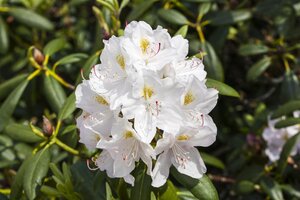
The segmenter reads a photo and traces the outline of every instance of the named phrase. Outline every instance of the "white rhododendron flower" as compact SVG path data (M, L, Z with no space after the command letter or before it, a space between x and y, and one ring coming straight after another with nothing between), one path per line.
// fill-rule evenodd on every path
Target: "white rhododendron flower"
M84 80L76 89L76 106L84 111L77 119L77 123L80 133L80 141L90 150L99 151L92 160L97 169L105 171L109 177L124 178L125 182L133 185L135 180L132 173L138 162L143 162L147 167L147 174L153 178L152 186L161 187L169 177L169 168L173 165L179 172L195 178L201 178L206 171L205 165L196 147L207 147L216 140L217 128L209 114L216 104L218 97L218 91L212 88L207 88L205 84L206 80L206 74L202 60L193 57L187 58L189 45L187 40L180 36L171 37L166 29L159 26L153 30L147 23L134 21L127 25L124 31L124 36L118 37L113 36L108 40L103 41L105 45L100 58L101 63L93 67L88 80Z
M280 119L276 119L272 120L269 119L268 123L268 127L265 128L263 132L263 138L266 142L267 143L267 147L265 150L265 152L271 162L275 162L275 161L279 160L282 149L288 139L293 136L297 134L300 130L300 126L298 125L291 126L284 128L277 129L274 127L277 122L281 120ZM291 156L297 155L296 154L299 149L300 150L300 144L297 144L293 150L292 149ZM294 112L294 117L299 117L298 112Z

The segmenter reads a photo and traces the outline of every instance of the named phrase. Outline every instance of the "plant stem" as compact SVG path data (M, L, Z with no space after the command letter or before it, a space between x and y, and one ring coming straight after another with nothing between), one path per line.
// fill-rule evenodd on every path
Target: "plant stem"
M56 144L62 148L70 153L75 155L79 155L79 151L76 150L71 147L70 147L55 137L54 139L53 137L53 140L55 143Z

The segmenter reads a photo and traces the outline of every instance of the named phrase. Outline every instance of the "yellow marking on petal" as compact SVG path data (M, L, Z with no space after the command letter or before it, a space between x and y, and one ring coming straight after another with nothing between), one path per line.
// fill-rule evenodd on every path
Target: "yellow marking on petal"
M184 99L184 105L187 105L193 102L195 99L194 94L193 96L192 92L189 91L185 96Z
M117 62L124 71L125 68L125 60L123 56L122 55L118 55L116 58Z
M132 138L134 136L132 131L126 131L124 134L124 138L127 139Z
M183 135L179 135L177 138L177 140L184 141L189 139L189 136L188 135L182 134Z
M282 139L285 141L287 141L289 138L289 136L287 132L286 132L282 135Z
M150 44L149 40L148 40L144 38L143 37L140 41L140 47L142 51L143 54L145 54Z
M101 96L97 95L95 98L98 103L104 105L109 105L107 101Z
M152 97L150 96L152 96L154 92L152 88L148 86L144 86L143 90L143 94L142 95L145 99L146 100L150 98Z
M101 137L97 134L95 132L96 136L95 139L96 137L96 141L100 141Z

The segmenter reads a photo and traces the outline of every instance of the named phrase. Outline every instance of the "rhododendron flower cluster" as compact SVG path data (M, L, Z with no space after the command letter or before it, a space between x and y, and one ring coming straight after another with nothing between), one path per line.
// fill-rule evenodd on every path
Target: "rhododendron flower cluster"
M268 157L271 162L275 162L275 161L279 160L283 147L288 139L295 135L300 131L300 127L299 125L295 125L284 128L277 129L276 130L275 125L281 119L276 119L272 120L268 120L268 127L265 128L263 132L263 137L264 139L267 143L267 148L265 149L265 153ZM299 150L300 152L300 143L294 147L294 148L291 153L291 157L292 156L296 155ZM295 118L296 117L300 117L300 112L298 111L297 111L293 113Z
M163 186L169 175L169 170L172 165L181 173L200 179L206 171L205 165L196 147L200 146L205 147L210 145L216 140L217 128L209 114L217 103L218 91L212 88L208 89L205 84L206 80L206 75L202 61L196 57L187 58L189 45L187 40L179 35L171 37L167 31L159 26L154 31L147 23L134 21L127 25L124 31L124 36L117 37L113 36L108 40L104 41L105 46L100 57L101 63L92 69L88 80L84 80L76 89L76 105L84 111L77 120L77 125L80 130L80 142L84 144L91 150L99 149L99 155L93 160L95 165L101 170L106 170L108 176L123 178L127 183L134 184L134 178L131 173L135 168L137 162L142 161L147 165L147 172L152 178L152 186L157 187Z

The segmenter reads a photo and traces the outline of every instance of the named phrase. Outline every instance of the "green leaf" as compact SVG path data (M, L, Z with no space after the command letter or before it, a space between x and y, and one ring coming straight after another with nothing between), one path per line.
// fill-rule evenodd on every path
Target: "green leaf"
M215 12L213 16L208 19L210 20L212 25L220 26L221 25L226 25L231 24L250 19L252 16L252 14L250 10L238 10L234 11L223 11Z
M208 13L211 7L211 3L209 2L205 2L207 3L202 3L200 6L199 10L199 14L197 15L200 15L202 17L207 13Z
M21 74L19 75L18 75L0 84L0 100L7 96L12 90L24 80L27 76L27 74Z
M23 162L16 175L14 178L13 183L11 189L10 199L13 200L20 200L22 195L23 187L23 182L25 171L27 170L28 166L31 162L32 156L31 156L27 158L25 158L27 159Z
M59 38L52 40L44 46L43 53L46 55L52 56L50 55L52 55L61 49L65 47L67 43L65 39L63 38Z
M28 125L14 123L7 125L4 130L5 135L6 134L14 140L17 141L30 143L34 143L42 141L43 139L34 134L31 129Z
M186 188L191 191L192 194L199 199L204 200L217 200L219 199L218 194L215 187L214 186L207 175L204 174L203 177L198 180L185 175L180 173L174 168L172 166L171 170L172 176L180 183Z
M282 102L284 102L292 100L296 100L300 99L300 84L297 75L292 71L287 71L284 76L284 78L281 85L281 91L280 95Z
M237 97L239 98L240 96L238 92L236 90L224 83L211 79L208 78L206 82L207 87L210 88L214 88L219 91L220 94L223 95L228 96Z
M268 177L264 177L261 181L260 183L263 190L269 195L272 200L284 200L281 189L278 183L273 180L272 179Z
M241 194L247 194L253 192L255 188L254 186L255 186L253 182L245 180L241 180L243 181L239 181L236 186L236 191Z
M291 117L289 118L288 118L281 120L275 124L275 128L283 128L291 126L298 124L300 124L300 118L295 118Z
M271 115L271 119L279 118L279 117L290 114L295 111L298 110L300 110L300 101L295 100L293 101L287 102L287 103L281 106Z
M82 162L78 162L71 166L72 178L72 179L74 186L74 190L80 194L82 198L82 200L90 200L95 199L100 200L104 200L106 199L105 190L105 176L106 178L105 172L103 172L99 170L95 171L91 171L87 168L86 163L87 162L80 161Z
M49 167L50 159L50 153L49 148L45 148L40 151L34 155L33 156L30 160L30 163L28 164L26 169L24 173L23 181L23 185L26 196L31 200L35 199L36 195L36 187L41 185L42 184L42 180L46 175L48 171Z
M10 8L9 11L12 16L19 22L31 27L36 28L43 30L53 30L54 28L54 27L53 23L46 18L38 14L33 11L28 9L20 8L14 7L16 8Z
M160 188L157 196L159 197L156 199L163 200L179 200L179 198L177 194L177 189L169 179L166 184L161 188Z
M41 192L44 192L42 193L46 194L50 196L54 196L58 197L61 196L61 193L56 189L55 188L44 185L42 185L41 190L40 188Z
M244 56L250 55L254 55L268 52L269 50L270 49L266 46L262 44L243 44L245 45L241 45L239 49L239 54L240 54Z
M281 189L285 192L291 195L292 196L293 196L300 199L300 191L299 191L295 189L290 185L284 184L286 185L280 185Z
M71 54L62 58L55 63L55 65L61 65L73 63L81 61L83 59L87 58L87 55L82 53L73 53L75 54Z
M0 28L1 26L0 31L0 53L6 53L9 47L9 42L8 31L6 23L4 21L0 15Z
M219 59L214 49L209 42L203 42L205 43L201 43L201 49L207 54L204 58L204 62L205 68L208 74L208 78L209 77L222 82L224 79L224 73L222 64Z
M189 22L187 18L182 14L176 10L171 9L165 10L167 9L161 9L158 11L158 15L164 20L172 24L183 25L188 24Z
M207 164L213 166L220 169L225 169L225 165L224 164L221 160L214 156L207 154L203 152L200 153L200 154L206 165Z
M135 183L133 188L131 191L131 200L142 200L140 199L146 200L150 200L151 198L151 178L146 172L147 170L145 165L144 164L140 164L136 170L134 175L135 179Z
M65 92L64 91L62 87L53 77L49 76L44 76L43 79L44 83L43 84L44 90L43 90L46 100L54 111L57 113L58 113L64 102L66 98Z
M247 73L247 80L249 81L253 81L257 79L272 63L272 59L269 57L265 57L263 58L257 62L252 66L251 67Z
M297 133L297 134L287 140L280 155L280 158L278 164L278 170L279 174L282 174L287 164L287 159L290 155L292 151L295 147L295 146L300 140L300 133Z
M0 133L8 123L19 101L29 81L27 79L23 81L10 93L10 94L1 106L0 109Z
M198 200L198 198L197 198L188 190L181 188L180 191L177 192L178 197L182 200Z
M58 120L60 120L60 121L65 119L71 115L74 111L76 109L75 104L75 93L72 93L66 100L59 112L58 116Z
M188 30L188 25L184 25L174 34L177 35L181 35L184 39L186 37Z
M146 0L148 1L143 1L134 7L133 9L128 16L128 21L130 21L138 19L151 7L154 3L158 1L159 0Z

